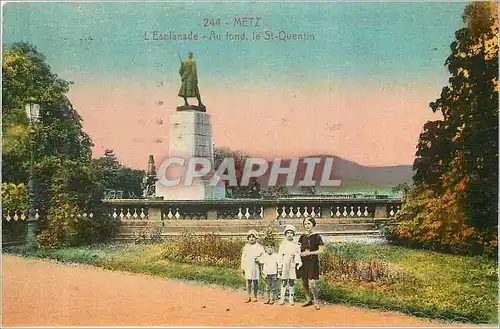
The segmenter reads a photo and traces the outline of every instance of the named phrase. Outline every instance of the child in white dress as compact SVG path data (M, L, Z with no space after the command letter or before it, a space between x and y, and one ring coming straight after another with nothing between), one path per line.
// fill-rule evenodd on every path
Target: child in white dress
M300 246L294 240L296 230L293 225L286 225L284 232L285 238L280 245L278 253L279 257L279 270L281 273L281 284L280 305L284 305L286 292L288 289L289 295L289 304L294 306L294 285L296 278L297 280L296 270L302 266L302 263L300 255Z
M271 243L265 244L265 251L267 252L259 257L259 261L263 266L263 273L265 278L266 286L267 302L266 300L265 304L273 304L276 297L275 293L277 281L279 257L275 251L275 247Z
M261 244L257 242L258 233L254 230L250 230L247 234L248 243L243 247L241 259L241 268L245 277L246 281L246 286L248 294L248 298L247 303L252 301L251 296L252 288L252 284L254 289L254 298L253 302L257 302L258 285L258 281L260 276L260 268L258 260L261 255L265 253L265 251Z

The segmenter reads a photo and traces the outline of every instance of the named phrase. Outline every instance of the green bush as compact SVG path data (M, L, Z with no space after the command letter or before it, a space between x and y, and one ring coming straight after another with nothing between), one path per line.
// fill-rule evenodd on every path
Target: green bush
M28 210L28 191L27 187L23 184L2 183L2 213L5 214L8 212L10 213L16 211L19 213L26 213Z
M79 211L77 207L62 204L59 208L50 208L49 215L50 219L44 222L37 237L37 243L39 247L47 247L54 248L92 244L100 242L106 242L115 235L118 229L119 222L113 219L101 218L94 218L79 216Z
M264 232L264 236L261 240L260 238L260 243L264 246L271 246L276 248L279 244L278 239L277 237L279 233L277 229L276 228L272 226L268 226Z
M103 192L102 181L102 173L99 167L92 163L86 163L53 157L47 157L35 166L35 171L38 178L38 183L42 185L46 192L41 203L45 218L41 225L37 240L39 247L61 247L93 244L99 242L105 242L117 232L118 221L97 216L101 213ZM92 218L88 216L79 216L85 213L97 215Z
M402 283L412 285L416 285L416 279L399 266L376 258L368 259L360 259L348 248L333 246L320 254L320 262L323 275L326 280L331 284L340 283L344 283L370 289L377 289L384 290L393 284Z
M244 243L243 241L228 239L223 239L219 236L214 234L208 234L200 236L185 232L182 236L173 242L168 242L164 243L163 257L166 259L189 263L232 268L238 268L240 264L241 253Z
M410 189L400 212L392 221L381 227L383 233L392 244L414 248L429 249L449 253L472 255L487 255L491 257L496 257L498 250L498 232L497 227L490 229L480 229L466 223L465 212L456 195L452 194L439 195L435 192L414 187Z

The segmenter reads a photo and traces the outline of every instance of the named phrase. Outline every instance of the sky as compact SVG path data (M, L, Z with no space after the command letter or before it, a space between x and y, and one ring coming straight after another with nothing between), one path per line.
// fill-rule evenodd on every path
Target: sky
M9 3L3 5L3 45L18 41L31 42L44 54L53 71L63 78L74 82L68 96L84 120L83 127L94 141L94 157L101 156L106 148L113 149L122 163L140 169L146 169L149 153L162 160L168 156L171 115L183 101L177 95L180 86L179 57L185 58L188 51L192 51L197 64L200 93L212 121L213 140L216 146L246 151L250 155L271 158L324 154L335 155L368 166L387 166L413 163L418 137L425 121L440 119L427 105L439 96L449 77L444 63L456 30L463 26L461 15L467 3L369 3L365 2L267 3L180 3L164 2L128 3L54 3ZM199 40L153 40L153 32L178 34L194 32ZM281 30L286 34L306 34L308 40L264 40L269 33L279 34ZM235 26L235 20L252 16L252 26ZM226 40L227 35L239 35L244 33L248 40ZM261 34L259 40L253 40L253 33ZM220 34L220 40L208 38Z

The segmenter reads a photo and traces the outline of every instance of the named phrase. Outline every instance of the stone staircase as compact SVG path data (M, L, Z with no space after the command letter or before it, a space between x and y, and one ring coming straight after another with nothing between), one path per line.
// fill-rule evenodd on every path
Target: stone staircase
M254 229L263 234L268 227L274 227L281 235L286 225L290 224L295 226L297 230L297 234L303 233L302 223L302 219L260 220L232 220L219 220L165 220L159 221L137 220L122 220L119 232L115 240L123 242L133 242L137 237L141 236L146 238L155 236L165 238L181 235L188 232L196 235L211 234L216 234L222 237L229 238L237 238L246 239L246 234L250 229ZM347 219L337 218L318 218L315 231L323 236L326 241L361 241L374 242L383 240L377 225L388 220L386 219L360 218L351 218Z

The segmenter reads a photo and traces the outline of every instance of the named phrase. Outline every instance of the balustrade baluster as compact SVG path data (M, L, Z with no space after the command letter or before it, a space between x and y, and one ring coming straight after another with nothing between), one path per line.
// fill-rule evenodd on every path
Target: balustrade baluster
M363 215L366 217L368 217L369 214L367 208L369 207L365 206L364 208L365 208Z
M344 217L347 217L348 215L346 208L347 209L346 205L345 207L344 205L344 210L342 214Z
M358 206L357 209L358 207L357 214L356 212L357 217L361 217L362 214L360 208L362 207Z
M250 216L249 207L246 207L246 211L245 216L247 220L251 217Z
M285 219L287 215L285 210L285 206L283 206L282 209L281 217L284 219Z
M335 215L337 216L335 217L340 217L341 215L340 211L339 210L340 207L338 206L337 205L336 210L337 210Z
M355 214L353 210L353 206L350 207L350 211L349 215L350 217L354 217Z
M176 208L175 218L178 220L181 216L179 212L179 208Z
M237 209L239 209L237 216L239 220L240 219L241 220L243 216L241 209L241 207Z

